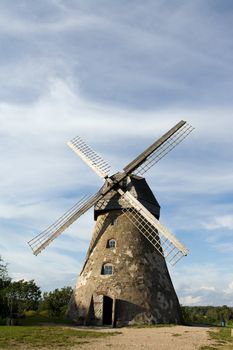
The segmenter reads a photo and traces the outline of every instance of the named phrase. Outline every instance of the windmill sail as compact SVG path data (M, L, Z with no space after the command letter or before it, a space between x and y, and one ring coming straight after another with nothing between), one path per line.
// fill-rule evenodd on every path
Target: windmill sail
M98 192L93 196L85 196L78 202L69 210L54 223L45 230L32 239L28 243L32 250L34 255L37 255L57 237L68 227L89 209L102 197L102 193Z
M74 206L52 225L28 242L35 255L37 255L76 220L90 208L98 202L100 206L105 202L109 200L106 195L111 191L118 191L123 197L127 201L131 203L131 209L125 212L133 222L138 224L144 221L144 225L149 223L151 228L147 232L147 237L153 245L152 235L159 241L154 244L163 255L173 257L174 253L185 255L187 254L187 250L157 219L132 196L128 192L124 193L121 189L121 185L126 178L133 173L142 175L169 152L185 138L194 128L185 121L181 121L171 129L124 168L124 172L117 173L108 178L110 166L97 154L78 136L67 143L98 175L106 180L104 186L92 197L85 197ZM162 243L163 251L161 248ZM145 235L145 229L143 234ZM159 231L160 239L158 235Z
M189 135L194 128L185 121L181 121L171 129L158 140L155 142L136 158L123 169L128 174L133 173L138 175L142 175L161 159Z
M100 156L88 145L78 136L77 137L73 139L67 143L70 148L74 150L75 153L79 155L82 160L88 164L100 177L105 178L108 176L111 167L108 164L105 160L103 160L101 156Z
M149 241L160 254L167 258L168 262L173 265L179 261L182 257L187 255L188 251L186 247L178 241L178 239L163 225L133 196L128 192L122 193L124 191L121 191L123 198L130 204L131 208L123 208L123 211L131 222L134 224Z

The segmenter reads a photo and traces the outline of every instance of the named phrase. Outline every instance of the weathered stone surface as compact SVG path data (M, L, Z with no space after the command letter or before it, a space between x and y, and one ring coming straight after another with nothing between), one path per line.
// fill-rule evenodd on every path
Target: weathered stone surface
M138 323L178 323L181 321L180 314L180 306L169 275L165 260L162 255L158 253L150 243L132 223L127 218L121 209L112 209L108 211L105 207L105 212L99 211L96 226L88 253L87 258L74 291L73 297L70 303L68 315L80 324L95 324L100 325L106 322L115 325L120 325ZM102 274L104 264L111 264L113 268L113 275L107 275ZM108 241L113 238L116 242L116 248L108 248ZM159 206L156 200L150 204L158 207L155 212L159 213Z

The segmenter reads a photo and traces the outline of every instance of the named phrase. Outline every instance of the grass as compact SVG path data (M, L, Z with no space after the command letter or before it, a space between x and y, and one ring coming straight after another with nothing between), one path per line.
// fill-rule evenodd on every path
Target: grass
M176 324L135 324L127 326L127 328L154 328L169 327L173 327L178 325Z
M67 328L70 326L75 326L74 322L63 318L64 317L50 317L36 313L21 319L17 320L17 326L5 326L5 320L2 321L4 325L0 326L0 349L18 349L22 350L27 349L27 350L39 348L40 349L72 349L73 346L90 342L94 338L106 337L112 335L119 334L119 332L110 332L106 333L86 330L82 330Z
M233 350L233 338L231 335L231 327L223 327L225 328L221 328L214 331L210 331L208 332L211 339L212 340L215 342L209 346L203 346L199 349L202 350L217 350L221 349L223 350L227 348L228 350L232 349Z
M111 336L120 333L114 332L105 333L99 332L82 330L78 330L66 328L59 326L43 326L9 326L0 326L0 349L33 349L37 348L42 349L48 348L49 349L69 349L78 344L88 343L91 339L96 338Z
M35 325L48 324L48 323L62 325L66 324L67 325L75 325L75 324L72 320L66 319L62 317L51 317L40 315L32 315L34 316L30 316L20 319L16 320L18 321L18 325L27 326Z
M209 334L211 338L216 340L218 341L231 342L233 346L233 340L231 336L231 328L225 327L223 328L222 328L218 331L217 332L213 331L209 331Z

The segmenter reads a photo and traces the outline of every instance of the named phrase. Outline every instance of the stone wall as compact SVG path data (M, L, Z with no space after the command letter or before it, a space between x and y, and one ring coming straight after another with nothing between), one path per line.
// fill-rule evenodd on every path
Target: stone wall
M69 316L81 324L93 323L101 324L102 320L95 313L97 296L108 296L114 300L114 308L113 323L120 325L136 323L178 323L181 321L180 314L180 306L169 275L165 260L162 255L158 253L141 233L127 218L125 214L120 210L114 210L109 213L98 216L95 230L93 234L97 239L93 248L89 252L88 259L75 287L74 294L69 306ZM107 263L112 264L113 268L113 275L102 275L103 265ZM107 241L114 238L116 242L116 248L107 248ZM105 226L101 233L100 226L105 221ZM108 216L108 225L104 219Z

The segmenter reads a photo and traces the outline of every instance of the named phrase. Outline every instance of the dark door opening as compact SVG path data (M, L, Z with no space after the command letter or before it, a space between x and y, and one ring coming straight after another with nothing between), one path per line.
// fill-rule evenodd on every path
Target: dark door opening
M113 299L107 296L104 296L103 301L103 325L112 325L112 313L113 303Z

